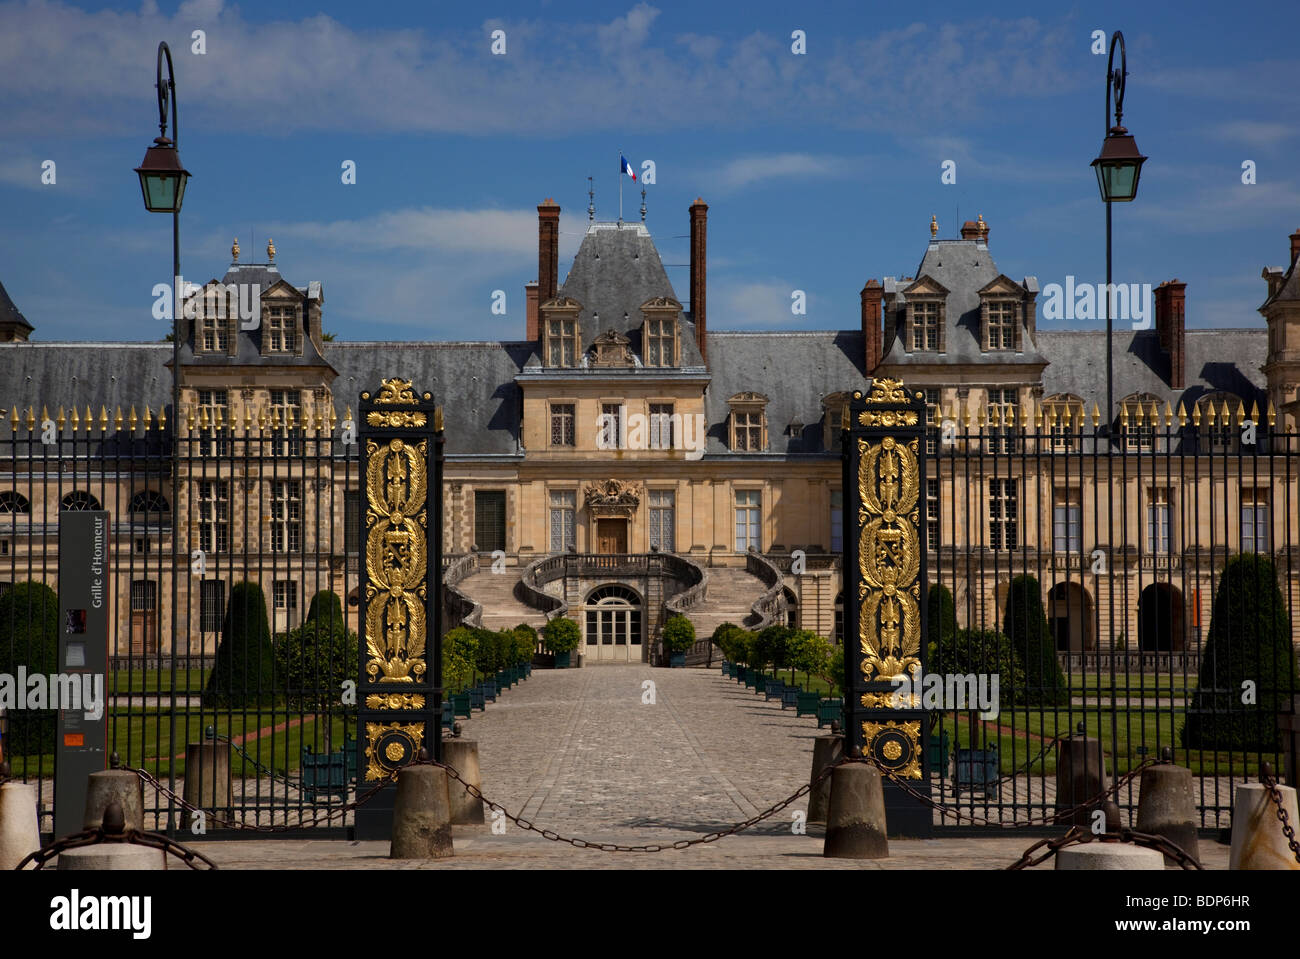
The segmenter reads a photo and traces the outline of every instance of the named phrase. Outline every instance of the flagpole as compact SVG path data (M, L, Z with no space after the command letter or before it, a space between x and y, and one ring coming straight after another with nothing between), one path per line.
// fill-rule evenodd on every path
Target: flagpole
M619 221L621 225L622 219L622 176L624 175L622 166L623 156L620 150L620 168L618 176L619 186Z

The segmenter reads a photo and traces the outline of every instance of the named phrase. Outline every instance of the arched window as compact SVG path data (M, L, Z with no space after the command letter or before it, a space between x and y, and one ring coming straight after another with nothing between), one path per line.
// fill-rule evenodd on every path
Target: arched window
M640 596L633 589L617 584L609 584L595 588L587 597L585 609L587 657L595 660L636 661L641 659L642 603Z
M1121 404L1120 423L1126 451L1147 452L1154 451L1156 435L1165 431L1160 414L1160 404L1158 398L1150 394L1133 394L1124 399Z
M61 511L76 511L101 510L101 505L97 498L85 491L75 490L63 497L60 507Z
M1219 391L1205 396L1197 402L1196 411L1199 415L1199 425L1193 420L1203 440L1202 451L1225 452L1235 452L1240 436L1240 422L1249 416L1244 411L1244 404L1240 397L1224 391Z
M161 493L151 490L143 490L134 494L130 502L129 513L164 513L169 512L169 506L166 499Z
M26 497L14 490L0 492L0 514L30 514L30 502Z
M1052 450L1073 450L1076 446L1077 434L1082 433L1084 422L1084 404L1082 399L1074 394L1062 393L1044 399L1041 403L1043 418L1043 431L1050 434Z

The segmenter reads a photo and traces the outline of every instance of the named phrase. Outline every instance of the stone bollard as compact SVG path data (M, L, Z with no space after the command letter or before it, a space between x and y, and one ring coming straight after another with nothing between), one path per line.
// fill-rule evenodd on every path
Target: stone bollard
M185 802L211 814L229 806L230 780L230 751L227 743L212 740L201 743L189 743L186 748L186 768L184 780L183 795ZM190 829L193 815L189 808L182 811L181 828Z
M435 859L453 856L448 776L443 768L430 765L412 765L399 769L394 807L390 859Z
M1058 851L1055 858L1055 869L1060 871L1164 870L1166 858L1157 850L1125 843L1092 841L1084 844L1069 846Z
M1077 809L1067 817L1066 811L1081 804L1103 792L1109 786L1100 739L1084 736L1080 730L1080 734L1063 739L1058 744L1055 808L1057 813L1056 822L1090 828L1093 809L1100 808L1105 801L1105 796L1093 804Z
M832 773L823 856L831 858L869 859L889 858L882 780L880 772L872 766L860 762L835 767Z
M5 782L0 787L0 871L13 871L25 857L41 848L37 807L38 802L36 786L17 782Z
M96 828L102 824L105 811L112 802L118 803L123 808L125 827L144 831L144 808L142 779L132 771L120 769L110 769L89 774L85 812L83 823L85 829Z
M450 739L443 742L443 762L454 770L466 782L481 790L481 778L477 744L476 740ZM484 824L485 820L482 800L472 795L460 782L448 776L448 790L452 825Z
M84 871L165 870L167 853L161 849L119 841L98 843L66 850L58 855L58 870ZM102 828L107 836L120 836L127 827L122 804L113 800L105 808L102 818Z
M1230 857L1229 868L1233 870L1300 870L1300 864L1290 850L1267 787L1259 783L1237 785L1233 805ZM1297 789L1287 786L1277 786L1292 826L1300 836L1300 815L1297 811Z
M810 784L816 781L827 767L843 757L843 737L838 735L827 735L815 737ZM810 791L809 796L807 819L809 823L825 824L831 789L831 777L827 776L821 783Z
M1195 822L1196 813L1191 770L1185 767L1173 765L1158 765L1144 769L1141 776L1136 828L1138 832L1162 836L1176 844L1185 852L1199 861L1197 830ZM1176 865L1175 859L1165 855L1165 865Z

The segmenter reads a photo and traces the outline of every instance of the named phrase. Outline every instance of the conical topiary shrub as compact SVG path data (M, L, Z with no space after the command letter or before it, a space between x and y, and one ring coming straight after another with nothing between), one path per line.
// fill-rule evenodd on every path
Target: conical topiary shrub
M262 589L256 583L239 583L233 588L213 669L203 694L203 706L240 708L274 703L273 682L273 651L265 598Z
M54 590L41 582L21 582L14 585L0 597L0 674L9 674L17 684L19 668L24 666L28 675L40 674L47 677L57 671L59 612L58 597ZM55 728L57 714L56 710L9 709L5 713L8 722L2 746L6 755L54 754Z
M1197 688L1193 694L1181 734L1182 743L1186 748L1276 751L1283 745L1276 718L1298 689L1295 656L1291 643L1289 619L1273 562L1267 556L1251 553L1234 557L1226 564L1214 599L1208 636L1202 654Z
M1041 588L1035 576L1024 574L1013 578L1010 585L1005 616L1004 632L1020 660L1025 679L1025 690L1006 690L1017 703L1040 705L1067 705L1069 700L1069 692L1057 661L1055 645L1051 637L1042 601Z

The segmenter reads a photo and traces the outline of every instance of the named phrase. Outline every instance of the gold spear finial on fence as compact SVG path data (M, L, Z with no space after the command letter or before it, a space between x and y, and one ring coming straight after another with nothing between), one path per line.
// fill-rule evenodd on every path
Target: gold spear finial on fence
M50 420L50 418L47 407L43 405L40 421L44 429L44 423Z
M199 408L199 415L198 422L200 429L207 431L211 424L209 419L208 408L204 406ZM191 422L190 428L192 431L193 425Z
M15 404L10 411L10 419L11 431L16 432L20 425L20 420L17 406Z
M116 407L114 422L116 432L121 432L123 428L124 418L120 405Z
M1094 430L1099 426L1101 419L1101 413L1098 405L1095 401L1091 417Z
M1001 426L1001 407L995 404L990 404L988 409L989 415L988 420L988 424L991 428L995 428Z
M75 405L72 407L71 422L72 430L74 434L80 429L81 419L78 411Z
M257 424L259 432L266 431L268 420L267 413L265 407L261 407L258 411L257 420Z
M148 433L151 427L151 423L152 413L150 404L147 403L142 425L145 432Z
M1202 418L1201 404L1194 404L1191 418L1194 429L1199 430Z
M1267 420L1270 427L1274 426L1276 418L1276 413L1271 399L1270 398L1267 413Z
M64 406L59 407L56 423L60 432L64 431L66 424L66 420Z
M130 432L134 433L136 431L138 423L138 419L135 407L133 404L130 408L129 419L129 426Z
M93 427L93 419L94 419L92 410L89 403L86 408L85 417L85 428L88 435Z
M1180 403L1177 412L1178 419L1180 428L1185 427L1187 422L1187 416L1184 404L1180 399Z
M1167 399L1165 406L1165 425L1167 429L1172 426L1173 420L1173 411L1171 405Z
M99 419L99 430L101 435L108 431L109 420L108 413L105 405L101 404L101 409Z
M33 407L29 405L26 420L26 425L29 432L34 431L36 424L36 419Z
M161 407L157 416L157 428L159 432L163 432L165 429L167 420L166 418L165 407Z
M1238 420L1238 425L1245 421L1246 417L1246 410L1244 406L1244 402L1239 399L1238 414L1237 412Z
M195 430L196 420L195 410L192 404L185 407L185 425L187 433Z

